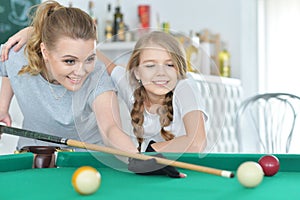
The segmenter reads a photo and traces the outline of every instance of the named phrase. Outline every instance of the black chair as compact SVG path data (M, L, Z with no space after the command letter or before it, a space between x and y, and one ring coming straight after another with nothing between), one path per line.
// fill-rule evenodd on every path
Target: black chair
M300 97L292 94L284 93L267 93L256 95L243 101L238 109L236 117L236 132L239 144L239 151L247 153L289 153L294 130L297 118L297 114L300 109Z

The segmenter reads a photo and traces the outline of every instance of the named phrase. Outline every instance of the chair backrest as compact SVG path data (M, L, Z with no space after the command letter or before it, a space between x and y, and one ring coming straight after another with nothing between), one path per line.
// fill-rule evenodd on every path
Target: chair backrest
M266 93L254 96L242 102L237 112L236 119L236 132L239 143L239 151L249 153L289 153L298 111L300 111L300 98L295 95L284 93Z

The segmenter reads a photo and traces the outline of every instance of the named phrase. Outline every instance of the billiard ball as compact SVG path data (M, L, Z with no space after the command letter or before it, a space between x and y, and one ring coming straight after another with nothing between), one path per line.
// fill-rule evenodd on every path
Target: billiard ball
M275 175L278 171L280 166L280 163L277 157L273 155L265 155L260 158L258 162L261 166L266 177L267 176L271 176Z
M101 175L95 168L88 166L84 166L79 168L73 173L72 180L72 184L76 192L83 195L88 195L92 194L96 192L100 186L101 182Z
M238 167L237 172L237 176L238 180L244 187L249 188L253 188L257 186L262 182L264 175L262 167L256 162L252 161L248 161L243 163Z

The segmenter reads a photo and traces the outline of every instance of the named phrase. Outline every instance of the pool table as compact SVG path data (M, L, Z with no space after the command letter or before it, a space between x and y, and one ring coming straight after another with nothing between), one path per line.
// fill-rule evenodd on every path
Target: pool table
M264 177L263 181L258 187L250 189L240 185L236 177L232 178L226 178L204 173L182 169L180 171L187 174L187 177L182 179L175 179L163 176L145 176L128 173L125 165L113 156L99 152L95 153L87 152L58 152L56 156L56 168L50 168L32 169L34 154L28 153L5 155L0 156L0 199L7 200L46 199L57 200L62 199L66 200L81 199L106 199L153 199L221 199L300 199L300 155L276 155L281 162L280 170L274 177ZM258 154L211 154L203 155L186 153L181 155L177 154L167 153L164 154L167 158L217 168L229 170L235 172L239 165L245 161L256 161L262 156ZM75 192L71 184L72 175L77 168L86 165L96 167L101 174L102 178L101 186L97 192L91 195L83 196Z

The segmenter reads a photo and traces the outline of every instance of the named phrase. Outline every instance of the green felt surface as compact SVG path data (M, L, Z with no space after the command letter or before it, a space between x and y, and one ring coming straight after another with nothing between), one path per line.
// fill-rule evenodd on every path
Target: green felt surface
M23 153L21 154L15 154L1 155L0 158L0 172L11 171L25 169L31 169L32 167L34 157L32 153Z
M26 169L14 171L0 172L0 199L56 199L54 200L64 199L131 199L232 199L299 199L300 195L299 185L300 175L300 160L298 155L278 155L281 163L280 172L273 177L264 177L263 181L258 187L251 189L245 188L239 184L237 178L230 179L208 174L182 169L179 170L189 176L183 179L174 179L162 176L143 176L137 175L127 172L115 158L109 155L82 153L59 153L57 160L58 168L40 169ZM225 154L212 154L208 155L203 158L196 154L183 154L180 158L181 161L216 166L235 171L238 165L245 161L250 160L257 161L261 155ZM92 195L84 196L77 194L74 190L71 184L72 175L77 168L83 165L90 165L96 167L102 176L102 181L100 189ZM165 154L169 158L178 158L178 154ZM99 163L100 157L107 164ZM121 167L114 169L106 165ZM14 159L18 160L20 156L18 154Z

